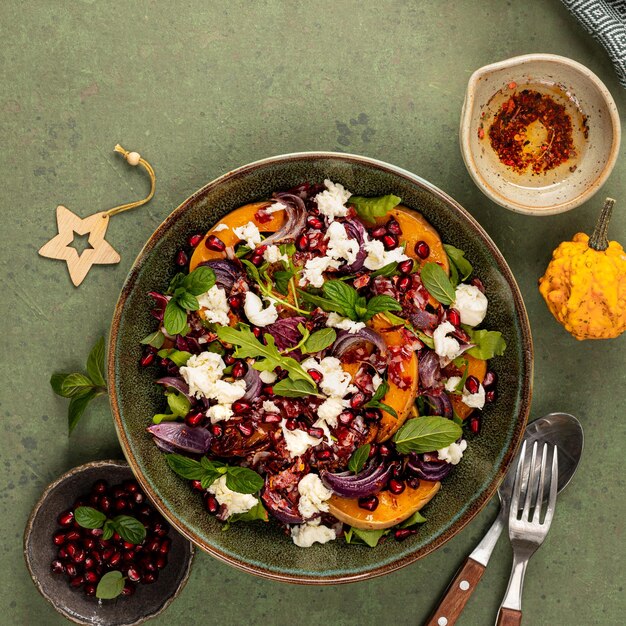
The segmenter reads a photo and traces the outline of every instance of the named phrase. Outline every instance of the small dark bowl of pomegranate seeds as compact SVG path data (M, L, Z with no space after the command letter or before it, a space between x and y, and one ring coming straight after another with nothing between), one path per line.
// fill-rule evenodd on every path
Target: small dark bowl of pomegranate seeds
M138 624L162 612L179 593L188 579L194 551L192 544L173 530L148 500L125 461L97 461L74 468L51 484L44 492L32 512L26 527L24 539L25 560L35 585L56 610L70 620L82 624L96 623L116 626Z

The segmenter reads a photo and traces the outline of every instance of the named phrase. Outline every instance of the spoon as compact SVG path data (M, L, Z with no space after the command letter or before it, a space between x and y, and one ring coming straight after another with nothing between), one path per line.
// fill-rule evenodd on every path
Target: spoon
M479 544L465 561L450 584L439 604L425 626L453 626L460 615L482 576L497 542L508 521L511 498L514 485L517 463L513 462L498 490L501 507L498 516ZM583 450L584 440L582 426L574 416L566 413L551 413L528 424L523 440L527 442L526 449L531 449L534 442L538 442L540 446L546 443L558 446L558 492L562 491L571 480L577 468Z

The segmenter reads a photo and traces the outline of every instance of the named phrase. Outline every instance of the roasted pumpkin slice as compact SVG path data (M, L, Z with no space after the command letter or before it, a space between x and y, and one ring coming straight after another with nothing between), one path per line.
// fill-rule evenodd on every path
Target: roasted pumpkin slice
M220 238L228 248L234 246L241 240L234 233L233 228L240 227L252 222L263 232L274 232L280 229L284 224L286 217L285 211L278 211L270 214L268 221L261 222L254 216L261 208L269 206L270 202L257 202L242 206L227 215L208 231L203 239L195 249L190 262L190 271L196 268L200 263L211 260L225 258L226 254L222 252L211 250L205 246L206 238L212 234ZM226 225L227 229L222 228L221 225Z
M487 371L487 361L475 358L470 355L463 355L462 358L465 358L468 362L468 374L477 378L482 383ZM460 395L454 394L450 394L452 405L457 415L462 419L466 419L475 410L462 402Z
M417 511L424 507L434 496L440 488L440 482L421 481L417 490L407 486L401 494L395 495L388 491L378 493L379 504L373 512L359 507L358 498L344 498L334 495L329 500L329 512L339 520L356 528L373 530L390 528L407 519Z

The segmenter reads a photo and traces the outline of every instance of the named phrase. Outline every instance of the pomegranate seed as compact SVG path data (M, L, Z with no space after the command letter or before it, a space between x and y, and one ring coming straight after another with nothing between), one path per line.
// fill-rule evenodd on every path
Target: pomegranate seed
M388 445L384 444L380 444L379 448L378 453L382 458L385 458L391 455L392 451Z
M378 507L379 501L377 496L371 496L367 497L358 499L358 505L359 507L369 511L374 511Z
M168 368L170 364L170 360L169 359L164 357L160 360L159 365L164 368Z
M129 567L127 571L127 579L134 583L139 582L141 576L138 570L134 567Z
M275 423L279 423L282 421L282 417L280 414L276 413L267 413L263 418L263 422L268 424Z
M149 366L153 362L155 358L155 354L151 352L149 352L141 358L140 362L140 366L145 367Z
M240 379L244 377L247 371L247 365L244 361L238 360L233 366L231 374L234 379Z
M378 445L376 444L371 444L370 447L370 451L367 459L372 458L378 454Z
M145 499L145 497L143 493L139 491L130 494L131 500L134 505L139 505L143 503Z
M91 556L87 556L85 559L84 564L85 569L88 570L94 569L96 567L96 563L95 559Z
M66 533L63 531L59 530L54 533L53 538L53 543L58 546L62 545L65 543L66 539Z
M97 588L95 584L85 584L84 589L84 591L85 595L90 596L95 596Z
M452 308L447 311L446 317L448 321L456 327L460 326L461 322L460 314L457 309Z
M205 246L210 250L214 251L221 252L225 251L226 247L223 241L214 235L209 235L205 241Z
M254 431L254 430L253 426L249 423L244 423L242 422L237 425L238 430L239 430L244 437L250 437Z
M183 250L179 250L176 255L175 260L176 265L180 267L185 267L187 264L189 260L187 253Z
M465 388L472 394L478 393L480 386L478 379L474 376L468 376L465 384Z
M408 259L399 263L398 268L398 269L402 274L406 274L406 275L410 274L413 270L414 266L414 262L412 259Z
M272 385L262 386L262 394L268 396L274 396L274 391Z
M408 290L412 282L410 277L405 275L405 276L400 277L397 282L397 288L400 292L404 292Z
M394 478L398 478L402 476L403 471L402 470L402 464L398 461L399 462L394 462L391 467L392 469L392 475Z
M297 421L295 419L291 418L286 420L286 424L285 425L288 430L293 431L297 429L298 425Z
M83 539L83 547L88 550L90 550L94 548L96 544L95 540L91 537L87 537Z
M316 427L310 427L308 430L308 434L312 437L319 438L323 438L324 436L324 430L320 428Z
M394 479L391 479L388 484L389 491L395 495L401 494L405 489L405 483L402 481Z
M353 412L349 411L343 411L338 417L339 422L344 425L348 425L349 424L354 420L355 416Z
M430 248L428 244L424 241L418 241L415 245L414 250L417 255L422 259L427 259L430 255Z
M78 548L72 559L74 563L79 564L84 562L86 554L85 550L81 548Z
M371 236L374 238L380 238L386 235L387 233L385 226L380 226L376 228L374 228L371 232Z
M72 577L69 582L70 586L74 588L78 588L82 585L84 581L84 577L82 575L79 575Z
M491 389L486 392L485 399L487 403L493 403L496 399L497 397L497 393L496 389Z
M331 450L327 449L323 449L315 452L315 456L320 460L327 460L331 458L332 454Z
M214 495L208 494L205 498L205 505L209 513L214 514L219 510L219 504L217 500Z
M64 566L61 560L57 559L56 559L51 562L51 572L53 573L60 574L64 573Z
M101 479L95 482L94 483L92 487L92 493L95 493L100 495L105 494L108 488L108 484L107 481Z
M485 375L482 384L485 389L491 389L496 385L497 381L497 376L494 371L489 370Z
M78 530L72 529L66 533L66 537L67 541L77 541L81 539L81 534Z
M73 511L69 510L60 514L58 518L58 522L60 526L67 527L73 524L74 519L74 515Z
M146 550L149 552L157 552L159 549L160 543L158 539L156 538L152 538L145 546Z
M88 534L96 538L100 537L103 533L103 529L101 528L97 529L92 529L88 531Z
M252 256L250 260L254 266L261 266L264 260L263 254L258 252L258 249Z
M477 417L475 416L470 418L469 424L471 433L476 434L476 435L480 433L481 425L481 420Z
M84 574L84 578L86 582L91 583L96 583L98 581L98 577L96 573L92 571L89 571Z
M366 399L365 395L364 393L359 391L359 392L355 393L353 397L352 397L349 402L352 409L357 408L363 405Z
M400 225L393 217L386 223L386 228L387 232L393 235L402 236L402 231Z
M418 489L420 485L420 479L416 477L409 477L406 482L408 487L412 488L413 489Z
M77 574L77 570L76 566L72 563L66 563L64 567L65 569L65 573L69 576L74 578Z
M116 551L115 551L108 560L108 564L112 567L114 567L118 565L121 560L121 553Z
M167 533L169 529L169 526L164 522L156 522L153 526L152 530L155 535L159 537L164 537Z
M191 486L194 491L198 491L200 492L204 491L200 480L192 480L191 482Z
M102 496L99 501L99 506L100 510L104 513L108 513L111 509L112 503L112 499L107 496Z
M261 338L262 332L260 328L256 327L255 326L252 330L253 333L256 338L259 339Z
M378 421L382 419L382 413L380 409L374 408L370 408L365 411L365 417L367 420L374 421Z
M242 304L242 299L240 295L236 294L237 295L230 296L228 299L228 304L231 309L237 309L241 308Z
M130 596L134 594L136 589L135 585L134 584L130 582L126 582L122 590L122 595L126 596Z
M242 400L238 400L232 403L232 409L234 413L241 414L250 410L251 406L249 402Z
M316 384L320 384L322 382L323 378L323 374L317 370L312 368L306 371L309 374Z
M116 551L112 548L108 548L103 551L102 556L104 561L108 561L115 552Z
M399 243L397 236L389 234L387 234L382 237L382 241L385 249L389 250L397 247Z
M63 548L59 548L58 553L58 557L61 559L66 559L68 556L66 550Z
M296 243L296 247L299 251L303 252L308 250L309 245L309 241L307 236L305 235L307 234L302 234L297 238Z
M197 247L202 240L203 239L203 235L199 233L197 233L192 235L188 238L188 242L189 246L193 248Z
M91 553L91 558L98 564L102 563L103 561L103 557L101 553L97 550L92 550Z
M202 425L206 419L206 417L203 411L197 411L187 415L185 418L185 424L192 428L197 427Z
M117 512L123 511L124 510L128 508L128 501L123 498L118 498L120 499L115 500L114 507Z
M232 355L227 355L222 358L227 366L230 366L234 364L236 360Z
M155 582L158 578L158 571L153 571L155 572L148 572L143 575L140 581L144 584L151 584Z
M323 225L322 221L317 217L310 214L307 218L307 226L311 228L319 230L322 229Z
M219 424L215 424L211 426L211 431L212 435L216 438L220 438L223 434L223 427Z
M402 541L415 534L418 532L416 529L399 529L394 532L394 538L398 541Z
M167 537L162 540L160 545L159 552L163 555L165 555L169 553L171 546L171 539Z
M159 555L156 561L156 565L159 570L164 568L167 564L167 557L164 555Z

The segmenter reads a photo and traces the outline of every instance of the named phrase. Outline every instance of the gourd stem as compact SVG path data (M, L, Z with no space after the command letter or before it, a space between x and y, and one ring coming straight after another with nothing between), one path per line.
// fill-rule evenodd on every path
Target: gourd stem
M590 248L599 251L605 251L608 247L608 228L615 200L611 198L606 198L603 208L593 233L588 244Z

